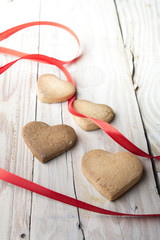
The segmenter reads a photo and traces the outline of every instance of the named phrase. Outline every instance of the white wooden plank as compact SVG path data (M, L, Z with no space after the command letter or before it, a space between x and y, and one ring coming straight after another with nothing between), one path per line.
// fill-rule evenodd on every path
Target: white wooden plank
M84 5L77 18L80 18L80 13L83 12L83 21L82 25L88 27L89 31L81 38L81 42L89 46L88 53L85 45L84 55L82 59L75 65L70 68L76 80L78 88L78 94L79 98L87 98L94 101L106 103L113 107L116 113L116 118L112 124L116 127L138 146L147 152L146 143L133 89L131 77L121 38L120 31L117 26L118 23L115 14L114 4L109 1L100 1L97 3L92 1L89 9ZM159 198L157 194L156 188L150 162L148 159L142 159L145 169L145 175L141 183L114 203L110 203L106 202L102 204L103 198L90 186L89 186L81 173L80 163L80 159L84 152L88 150L100 147L113 152L121 149L108 138L104 142L104 135L100 132L85 134L78 130L81 137L79 144L81 150L81 154L77 154L78 148L73 149L73 157L75 165L76 186L78 198L86 200L84 192L90 193L90 197L88 197L87 201L109 209L125 212L158 212L159 208L158 204ZM119 225L122 232L117 236L112 230L107 220L102 223L111 229L105 232L101 231L103 225L97 225L94 214L90 213L85 217L86 213L80 210L80 216L84 225L84 231L86 238L95 239L103 232L102 239L107 235L109 240L110 238L118 239L122 238L127 239L137 239L141 238L141 234L142 228L144 233L144 239L152 239L154 234L154 239L159 236L158 220L148 221L146 229L146 223L143 219L139 221L122 219L119 220ZM78 35L82 36L79 31L83 32L83 28L78 27ZM135 230L136 236L132 235ZM97 78L99 83L96 84ZM137 205L138 209L134 210ZM97 199L100 199L98 204ZM93 235L98 230L97 234ZM78 72L75 71L77 67Z
M131 140L147 152L147 147L131 79L131 75L123 46L113 1L76 1L70 0L48 1L41 1L41 20L57 21L70 26L80 37L83 55L79 61L68 68L75 80L78 88L78 97L110 105L116 111L116 117L112 124L116 127ZM53 201L37 195L33 194L33 200L31 222L31 232L29 237L30 193L0 182L3 190L0 197L1 215L6 217L0 219L2 236L6 239L19 239L22 232L26 234L25 239L112 239L159 239L159 219L137 219L111 218L80 210L78 217L76 209ZM94 132L86 133L77 127L67 109L67 103L51 105L43 104L38 101L37 110L37 120L44 121L51 125L63 122L74 127L78 135L78 142L73 149L45 165L40 164L36 158L34 162L34 181L52 189L74 197L74 184L78 199L112 210L134 213L151 212L156 212L160 210L159 203L150 162L146 159L142 159L145 167L145 174L140 184L127 193L114 203L110 203L95 190L86 180L82 174L80 165L82 155L87 151L94 148L102 148L112 152L122 149L110 139L100 130ZM31 180L32 174L32 156L20 137L20 130L25 123L34 119L35 103L35 82L37 71L36 64L24 62L22 64L18 63L14 69L1 76L3 83L0 89L4 89L2 96L4 107L1 107L2 119L6 117L8 121L1 121L3 139L1 143L5 149L1 166ZM40 52L52 56L61 57L68 56L71 50L72 39L67 40L67 49L63 41L67 39L67 35L59 32L41 27L40 44ZM39 2L24 1L21 4L18 0L13 2L9 2L1 9L4 14L6 9L10 9L10 20L15 14L14 9L23 10L21 17L14 19L17 25L21 19L25 21L38 20ZM15 41L10 39L7 44L24 51L37 51L38 44L35 38L35 47L33 37L38 35L35 29L33 36L28 34L29 29L23 40L18 43L19 32ZM52 67L40 64L39 69L39 74L48 72L63 76L59 71ZM18 82L23 82L16 90L13 86L13 81L6 81L9 75L9 80L13 78L13 73ZM6 126L14 125L20 121L20 126L16 128L14 133L5 130ZM14 21L10 22L6 19L6 26L1 31L10 26ZM21 96L20 102L20 88L26 94ZM14 148L9 148L7 144L9 140ZM27 38L27 44L23 45L25 39ZM31 14L25 16L24 11ZM2 57L4 61L11 59ZM8 210L13 208L13 218L11 211ZM16 158L16 167L14 163Z
M37 73L36 68L36 63L24 61L18 63L5 73L0 76L0 116L1 114L0 123L0 155L1 167L2 167L11 172L17 174L30 180L32 179L32 154L28 150L24 144L21 134L22 127L29 121L34 120L35 116L35 102L36 98L35 95L36 77ZM30 210L31 204L31 193L1 181L0 184L0 238L5 240L10 239L22 239L22 237L29 239ZM3 1L0 10L0 23L1 21L0 30L1 32L11 27L38 18L38 11L39 1L34 1L34 4L31 0L23 2L21 1L8 2L10 1ZM24 31L15 35L7 40L0 43L1 46L12 48L23 51L31 51L29 52L37 51L37 44L38 40L37 33L37 29L34 30ZM0 56L0 65L4 65L13 59L12 57L1 55ZM32 40L32 46L30 43Z
M76 208L69 207L63 204L41 197L37 195L33 195L33 207L31 221L31 239L83 239L83 234L79 227L79 222L78 213ZM59 192L75 197L73 183L72 160L71 153L72 152L68 151L47 164L42 164L36 158L34 165L34 182L37 182L42 185ZM64 41L70 38L69 34L66 34L66 38L64 39L65 35L62 30L58 30L57 28L45 26L40 26L40 45L39 52L42 54L46 54L53 57L62 57L64 60L63 52L66 56L66 53L64 47ZM47 104L41 103L38 99L37 104L37 121L43 121L51 126L64 123L61 114L62 114L62 104ZM50 2L42 1L41 6L41 20L48 19L46 20L54 21L55 12L57 11L54 5L57 2ZM47 73L51 73L59 76L59 71L56 67L48 66L44 64L39 64L39 75ZM52 11L48 11L51 7ZM48 18L51 16L51 19Z
M42 1L42 9L47 15L47 20L56 21L66 24L74 29L80 38L83 55L81 59L75 64L67 67L75 79L78 89L78 98L82 98L110 105L116 111L116 117L113 124L116 127L143 150L147 151L147 147L132 83L131 76L120 33L114 3L111 1L89 1L85 2L63 1ZM142 159L145 169L145 174L140 184L138 185L114 203L109 202L99 194L86 180L82 174L80 165L82 155L88 150L96 148L103 148L111 152L115 152L122 149L111 140L101 131L87 133L78 128L73 121L67 110L67 104L63 103L63 122L71 124L76 130L79 139L77 145L71 150L72 156L75 186L78 198L101 207L129 213L156 212L159 210L158 199L151 166L150 161L146 159ZM140 219L136 221L135 219L125 219L109 218L92 213L80 210L80 215L81 225L86 239L96 239L99 237L102 239L140 239L143 230L145 239L151 239L154 230L154 237L157 238L159 234L159 219L148 220ZM57 229L54 225L50 236L55 236L55 239L63 239L64 235L60 235L62 228ZM52 121L48 120L47 111L43 109L43 116L40 104L37 111L41 111L38 115L38 119L46 119L47 123ZM39 233L41 225L36 226L35 232L35 224L32 230L32 236L40 237ZM62 190L66 192L65 188L61 188L61 182L64 182L61 175L61 180L58 185L54 185L54 189L62 192ZM35 179L38 179L38 172L42 170L41 166L36 165L35 174ZM38 208L43 203L35 204L33 208L35 212L33 216L35 219ZM49 238L48 232L40 231L44 238ZM57 158L51 165L59 164ZM46 205L42 211L48 214ZM45 228L49 225L51 229L50 223L45 222ZM73 232L74 239L78 238L75 232ZM60 173L58 169L54 165L53 169ZM63 225L61 218L57 224ZM56 203L57 208L62 205ZM59 38L56 36L56 39L59 43ZM60 51L58 57L62 56ZM66 50L66 54L71 50ZM64 162L64 156L62 156L63 161ZM73 230L70 226L70 231ZM135 230L135 235L132 234Z
M159 108L160 102L159 92L160 92L159 76L160 62L159 60L160 56L160 51L159 38L160 32L159 28L160 18L160 2L156 0L142 1L127 1L123 0L121 1L116 1L124 38L124 42L127 55L131 66L134 64L135 72L133 77L133 81L136 87L136 93L147 134L149 141L151 149L153 155L160 155L160 140L159 136L160 126L159 122L160 116ZM157 160L157 169L160 169L160 166Z

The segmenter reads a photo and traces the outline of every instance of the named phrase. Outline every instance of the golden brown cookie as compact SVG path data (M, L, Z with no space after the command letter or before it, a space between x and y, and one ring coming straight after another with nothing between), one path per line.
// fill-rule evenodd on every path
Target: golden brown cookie
M56 125L51 127L45 123L41 122L37 122L33 121L35 122L30 122L23 127L22 134L23 137L25 142L35 157L41 161L42 163L46 163L48 161L65 152L69 149L75 144L76 140L77 139L76 134L73 128L67 125Z
M97 119L102 120L109 123L113 119L114 115L114 113L112 109L108 106L104 104L96 104L86 100L75 100L73 104L74 109L78 112L87 116L92 117ZM84 130L89 131L98 129L99 127L89 119L75 116L73 114L73 117L76 123Z
M54 103L63 102L70 99L75 93L75 88L72 83L65 81L60 79L54 75L50 74L44 74L39 77L37 85L37 95L41 102L48 103Z
M82 171L85 176L93 185L99 192L111 201L115 200L128 190L140 180L143 171L143 167L142 163L139 158L131 153L122 151L123 152L118 152L114 154L108 152L103 150L91 150L85 154L82 158Z

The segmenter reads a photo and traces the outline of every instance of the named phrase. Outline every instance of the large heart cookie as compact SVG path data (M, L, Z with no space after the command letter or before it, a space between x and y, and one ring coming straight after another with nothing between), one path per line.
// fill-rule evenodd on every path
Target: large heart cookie
M37 85L37 95L41 102L48 103L54 103L63 102L70 99L75 93L75 87L71 83L60 79L54 75L50 74L44 74L39 77Z
M103 150L92 150L83 155L82 161L82 170L87 179L88 179L99 192L111 201L116 199L138 182L141 177L143 171L143 167L142 163L139 158L131 153L127 152L120 152L113 154Z
M76 141L76 134L73 128L67 125L57 125L52 127L42 122L30 122L23 127L22 134L23 137L25 142L35 157L41 161L43 163L45 163L50 160L63 153L72 147Z
M75 100L73 104L74 109L78 112L87 116L92 117L97 119L102 120L106 122L110 122L113 118L114 117L114 113L112 109L108 106L104 104L96 104L86 100ZM75 116L73 114L73 117L76 123L84 130L89 131L98 129L99 127L89 119Z

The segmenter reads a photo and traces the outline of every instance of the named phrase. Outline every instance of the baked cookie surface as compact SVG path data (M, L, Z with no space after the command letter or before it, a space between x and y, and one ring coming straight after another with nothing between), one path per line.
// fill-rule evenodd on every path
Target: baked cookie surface
M74 109L78 112L87 116L92 117L97 119L102 120L109 123L110 122L111 122L114 117L114 113L112 109L108 106L104 104L98 104L91 102L87 100L75 100L73 104ZM93 122L89 119L75 116L73 114L73 118L78 125L84 130L86 131L90 131L95 130L100 128Z
M35 157L41 161L43 163L45 163L68 150L75 144L77 137L75 132L73 128L67 125L62 124L60 125L50 126L45 123L41 122L30 122L23 127L22 134L24 140L27 145Z
M37 86L37 95L40 101L46 103L56 103L63 102L70 99L75 93L75 88L72 83L65 81L60 79L54 75L50 74L43 74L45 75L41 75L38 79Z
M102 150L92 150L84 154L82 158L81 167L82 165L82 171L85 176L99 192L111 201L115 200L132 187L140 180L143 171L143 167L142 163L139 158L131 153L127 152L119 152L112 154L106 151Z

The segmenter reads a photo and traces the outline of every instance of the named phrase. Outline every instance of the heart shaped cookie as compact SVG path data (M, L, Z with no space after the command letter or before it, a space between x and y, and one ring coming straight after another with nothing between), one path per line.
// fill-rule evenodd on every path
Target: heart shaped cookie
M97 119L102 120L106 122L111 122L114 116L114 113L112 109L108 106L104 104L96 104L86 100L75 100L73 104L74 109L78 112L87 116L92 117ZM99 127L89 119L75 116L73 114L73 117L75 121L83 130L90 131L98 129Z
M22 134L23 137L25 142L35 157L41 161L43 163L45 163L50 160L63 153L72 147L76 141L76 134L73 128L67 125L56 125L51 127L45 123L41 122L30 122L23 127Z
M141 177L143 171L143 167L142 163L139 158L131 153L127 152L120 152L113 154L103 150L92 150L83 155L82 161L82 171L85 176L93 185L99 192L111 201L116 199L138 182Z
M56 103L63 102L70 99L75 93L75 87L71 83L60 79L54 75L50 74L44 74L39 77L37 85L37 95L41 102L48 103Z

